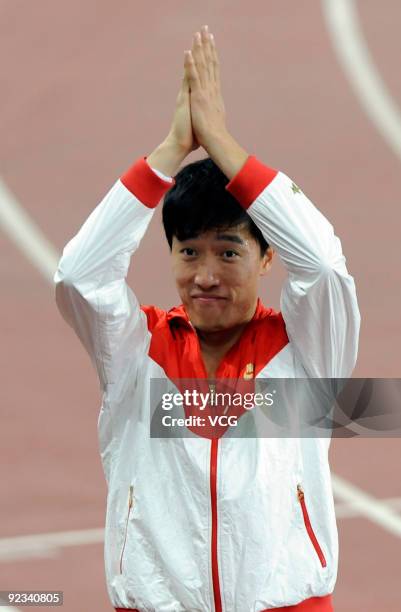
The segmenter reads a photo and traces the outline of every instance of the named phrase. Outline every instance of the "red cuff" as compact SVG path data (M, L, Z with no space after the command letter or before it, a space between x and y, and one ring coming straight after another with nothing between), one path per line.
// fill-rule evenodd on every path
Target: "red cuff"
M166 181L160 177L154 172L146 161L147 157L145 156L138 159L120 178L121 182L131 193L137 197L140 202L150 208L155 208L163 196L169 189L175 185L175 179L171 182Z
M278 173L278 170L266 166L253 155L249 155L244 165L225 187L226 190L233 195L242 206L246 209L253 203L260 194L272 181Z

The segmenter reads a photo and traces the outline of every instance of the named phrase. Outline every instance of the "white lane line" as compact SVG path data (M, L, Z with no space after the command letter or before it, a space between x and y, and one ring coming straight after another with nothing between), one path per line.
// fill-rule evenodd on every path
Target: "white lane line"
M93 528L95 529L78 530L37 534L4 538L0 539L0 561L25 558L28 557L48 557L57 555L57 549L62 547L77 546L104 542L104 528Z
M27 258L42 274L49 282L53 283L53 277L57 267L59 256L55 248L46 238L39 228L32 220L0 177L0 225L6 233Z
M349 80L362 106L375 126L396 155L401 159L401 115L398 108L386 87L375 65L365 41L359 23L355 0L322 0L322 10L331 39L339 61Z
M357 505L353 503L345 502L336 502L335 507L336 519L355 518L360 517L360 512ZM392 498L382 499L380 501L387 506L396 510L401 511L401 497Z
M391 507L381 500L375 498L336 474L332 474L332 481L334 494L336 498L349 504L358 510L359 514L379 525L387 531L396 536L401 537L401 516Z

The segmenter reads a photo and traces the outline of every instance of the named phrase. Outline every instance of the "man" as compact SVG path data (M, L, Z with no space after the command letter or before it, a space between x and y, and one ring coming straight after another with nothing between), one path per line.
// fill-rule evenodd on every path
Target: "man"
M105 541L105 567L109 594L115 609L163 612L257 612L270 609L332 611L331 597L337 574L338 544L328 460L329 439L247 438L201 436L166 439L150 437L150 379L218 378L259 379L276 377L349 378L356 362L360 318L353 278L348 274L340 243L331 225L291 179L248 154L227 131L215 42L204 26L195 36L191 52L185 52L185 71L170 133L149 157L141 158L118 180L64 250L55 278L58 307L84 344L98 372L103 398L99 419L100 448L108 489ZM141 306L125 281L131 256L140 243L159 200L166 193L163 220L172 253L172 265L182 304L166 312L154 306ZM258 282L270 267L275 250L289 272L281 294L281 313L263 306L258 296ZM185 167L172 178L188 153L202 145L210 157Z

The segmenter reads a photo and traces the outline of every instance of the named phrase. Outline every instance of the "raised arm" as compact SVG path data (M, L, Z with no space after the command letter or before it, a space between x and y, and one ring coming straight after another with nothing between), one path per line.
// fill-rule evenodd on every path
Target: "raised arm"
M191 53L187 53L186 68L191 91L190 100L193 129L198 141L208 152L210 156L230 180L226 188L247 211L269 244L275 249L289 274L281 293L281 309L288 335L307 374L312 377L349 377L355 365L358 347L360 319L354 280L347 270L340 240L335 234L332 225L287 175L265 165L254 156L247 153L229 133L225 125L225 112L220 83L219 65L215 42L203 27L201 33L195 34Z
M360 319L354 280L347 270L340 240L335 234L332 225L287 175L266 166L254 156L249 156L243 167L225 187L243 206L261 231L266 241L276 250L288 273L281 292L280 304L288 335L309 377L348 378L353 370L357 359Z
M178 95L172 125L166 139L147 157L139 158L133 165L113 186L87 219L78 232L65 247L54 277L57 305L65 320L72 326L88 353L97 372L102 389L125 376L134 376L147 352L150 338L145 315L140 308L137 298L126 282L126 278L132 254L136 251L144 235L158 203L164 194L176 182L169 176L175 173L189 152L199 146L193 136L190 117L188 84L184 73Z

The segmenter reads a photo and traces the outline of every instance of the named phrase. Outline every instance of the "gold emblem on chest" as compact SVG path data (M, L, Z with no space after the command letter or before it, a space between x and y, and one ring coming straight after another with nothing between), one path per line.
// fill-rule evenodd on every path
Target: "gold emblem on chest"
M247 380L248 379L252 379L254 376L254 364L252 363L248 363L245 368L243 378Z

